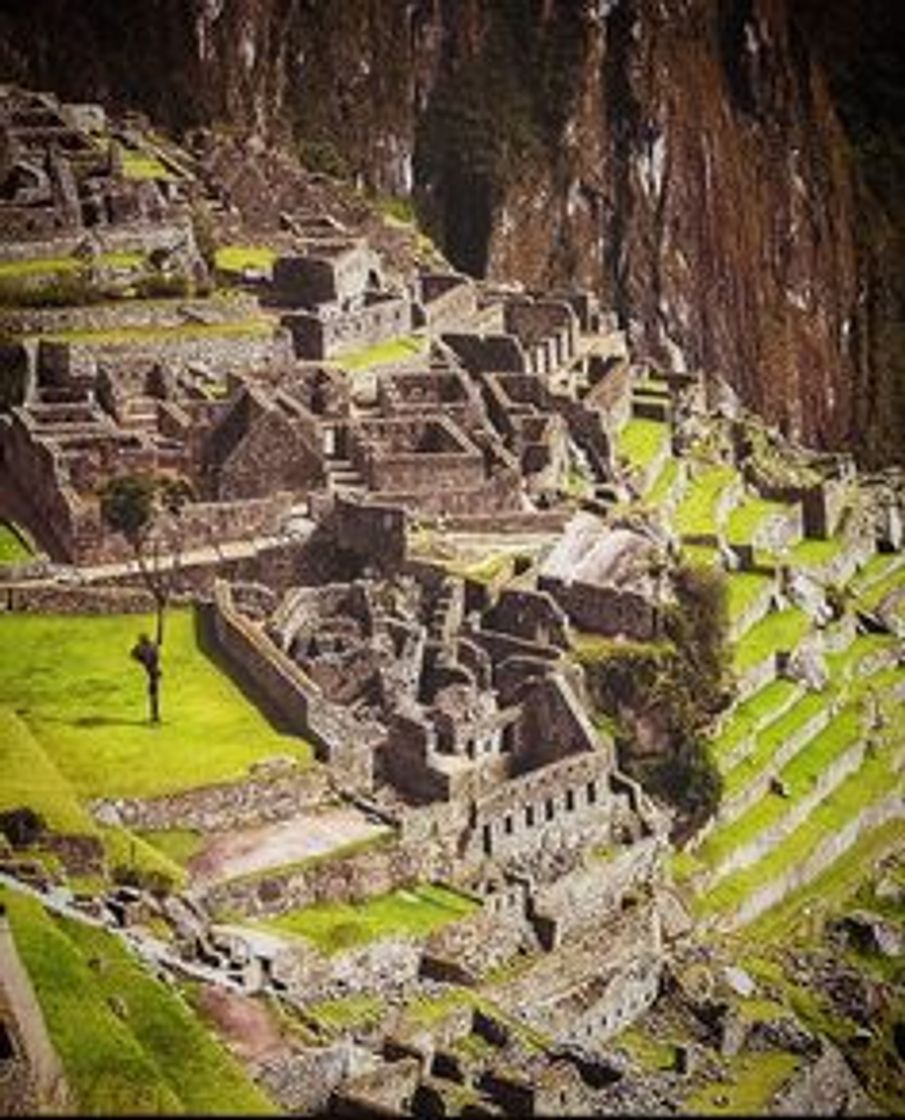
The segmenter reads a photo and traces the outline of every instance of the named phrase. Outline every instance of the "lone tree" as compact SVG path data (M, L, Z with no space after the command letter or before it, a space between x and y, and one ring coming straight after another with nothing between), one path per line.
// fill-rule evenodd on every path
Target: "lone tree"
M125 538L131 548L143 581L155 603L156 625L154 640L142 633L130 655L144 667L147 677L151 723L159 722L159 684L162 671L160 664L164 634L165 612L179 570L180 550L178 534L174 531L183 507L192 496L190 484L183 477L130 474L113 478L100 493L100 512L105 525Z

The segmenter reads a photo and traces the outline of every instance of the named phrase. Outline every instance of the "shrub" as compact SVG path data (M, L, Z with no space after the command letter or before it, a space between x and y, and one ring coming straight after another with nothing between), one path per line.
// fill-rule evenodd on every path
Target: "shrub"
M46 831L46 823L42 815L27 806L22 806L0 812L0 831L7 839L14 849L30 847L41 839Z

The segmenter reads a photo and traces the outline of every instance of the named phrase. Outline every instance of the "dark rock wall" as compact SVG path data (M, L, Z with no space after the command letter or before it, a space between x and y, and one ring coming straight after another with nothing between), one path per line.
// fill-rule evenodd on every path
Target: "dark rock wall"
M373 0L91 0L8 0L0 11L0 66L3 76L51 88L70 98L96 97L141 108L173 128L210 123L253 129L294 146L309 163L379 191L414 194L420 216L455 264L473 271L549 285L572 281L593 285L635 330L641 349L657 360L724 373L747 401L792 434L828 447L855 445L871 462L905 456L905 389L903 308L901 78L905 5L841 0Z

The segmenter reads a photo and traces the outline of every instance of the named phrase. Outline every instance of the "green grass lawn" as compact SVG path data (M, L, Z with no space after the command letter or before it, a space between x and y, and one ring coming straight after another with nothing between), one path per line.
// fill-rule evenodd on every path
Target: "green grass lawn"
M729 485L736 479L737 473L734 468L726 466L710 466L690 480L685 496L676 510L674 524L676 531L682 535L697 535L712 534L717 531L716 516L716 506L721 496Z
M5 521L0 521L0 566L24 563L30 560L34 554L33 549L23 534L14 526Z
M0 788L0 809L4 810L26 806L43 816L49 828L60 833L83 835L98 835L98 829L75 795L71 785L61 774L28 727L9 706L0 706L0 772L3 778Z
M480 903L455 891L432 884L423 884L407 889L400 889L374 897L362 903L322 903L264 920L260 924L279 931L300 935L313 942L324 952L333 952L383 937L405 935L424 936L479 909Z
M51 276L55 274L76 272L86 267L86 262L74 256L49 258L35 258L22 260L0 261L0 279L16 279L37 276ZM94 260L95 265L123 268L137 267L144 263L146 256L140 252L100 253Z
M40 335L47 340L100 346L151 343L164 344L170 342L201 340L207 338L266 338L272 336L275 324L273 320L260 317L214 323L192 322L171 326L135 325L101 330L75 329Z
M50 830L56 833L97 837L103 843L109 869L127 865L143 872L153 871L165 875L179 886L185 882L185 875L164 850L151 847L140 838L122 827L99 827L80 803L71 784L60 772L27 725L10 707L0 705L0 772L4 776L0 791L0 810L27 806L42 816Z
M767 518L787 512L789 507L782 503L769 500L749 494L729 514L726 525L726 534L728 541L734 544L748 544Z
M846 649L825 654L826 664L832 678L841 682L858 670L860 663L871 655L884 649L894 647L896 640L891 634L873 634L857 635Z
M340 356L336 359L339 365L348 372L360 371L371 367L401 361L422 353L426 350L427 342L425 337L410 335L387 340L357 351Z
M645 498L646 504L656 507L662 504L670 495L677 481L679 470L678 461L674 458L670 457L666 462Z
M633 468L645 469L656 456L669 436L669 426L663 422L639 418L630 418L618 434L616 442L616 454L626 459Z
M186 828L174 828L170 829L137 831L136 836L177 864L184 867L203 847L206 839L204 834L198 830Z
M681 552L684 563L705 567L722 566L719 549L711 545L691 544L684 541L681 546Z
M121 146L122 166L123 176L128 179L137 180L145 180L149 179L174 181L178 178L158 157L147 151L138 151Z
M740 674L761 663L768 656L777 652L794 650L811 626L809 616L800 609L795 607L769 613L751 628L736 645L733 658L733 668Z
M814 539L805 539L799 542L789 550L788 561L792 567L814 567L821 566L833 560L843 548L843 541L837 538L831 538L826 540Z
M277 251L267 246L231 245L225 245L217 249L215 255L215 264L216 268L225 272L241 272L246 269L269 270L279 255Z
M150 796L243 777L252 762L277 754L291 754L304 763L312 759L311 747L300 738L278 734L233 682L199 648L191 611L170 611L163 657L162 723L156 727L147 723L145 685L141 670L128 656L138 632L151 630L151 620L141 616L63 616L0 614L0 703L14 709L78 796Z
M37 901L0 888L22 960L31 977L53 1041L59 1053L79 1114L184 1113L226 1114L276 1112L272 1103L247 1077L239 1065L202 1026L178 995L149 975L111 933L66 919L53 919ZM126 1011L121 1019L107 1001L116 995Z
M733 571L727 574L728 609L730 621L734 621L742 616L759 597L774 582L767 576L752 572Z

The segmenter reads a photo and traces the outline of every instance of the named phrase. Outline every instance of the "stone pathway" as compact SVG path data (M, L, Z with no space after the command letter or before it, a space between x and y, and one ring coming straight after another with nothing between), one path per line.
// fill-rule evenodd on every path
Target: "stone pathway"
M188 866L194 886L203 886L289 864L336 850L352 843L367 840L390 831L385 825L374 823L358 810L350 807L337 807L317 812L301 813L284 821L226 833L212 837L202 850L193 857Z

